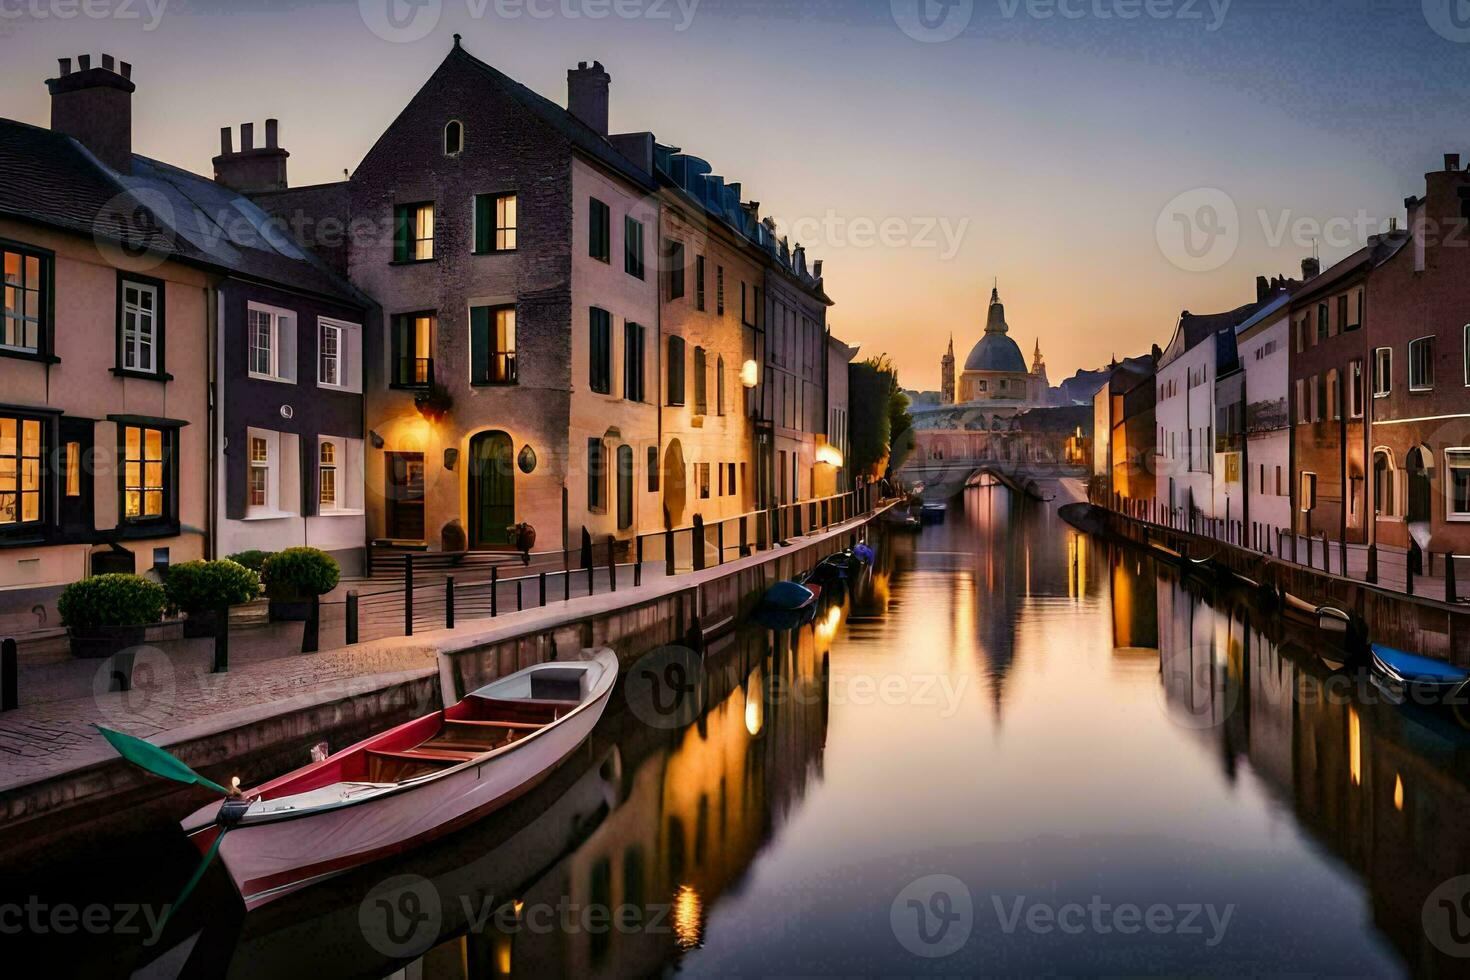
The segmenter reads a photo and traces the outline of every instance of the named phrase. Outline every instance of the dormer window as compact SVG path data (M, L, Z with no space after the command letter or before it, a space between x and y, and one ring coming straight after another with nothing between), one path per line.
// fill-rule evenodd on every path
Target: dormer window
M452 157L457 156L463 151L464 135L464 126L459 120L451 120L446 125L444 131L444 155Z

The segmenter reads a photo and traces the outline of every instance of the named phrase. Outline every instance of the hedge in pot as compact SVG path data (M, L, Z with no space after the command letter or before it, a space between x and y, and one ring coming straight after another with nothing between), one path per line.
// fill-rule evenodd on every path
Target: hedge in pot
M272 553L267 551L259 550L248 550L227 556L227 559L243 566L259 575L265 561Z
M270 601L270 618L274 621L305 621L309 616L313 601L336 587L340 578L340 568L336 560L321 550L308 547L295 547L271 554L264 563L260 574Z
M214 636L220 610L254 600L260 594L260 579L255 572L231 559L209 561L198 560L185 562L171 567L163 584L171 606L188 614L185 626L185 636Z
M169 600L162 586L138 575L115 573L95 576L72 583L65 588L57 600L62 623L68 627L73 656L94 658L105 657L144 642L147 626L160 620Z

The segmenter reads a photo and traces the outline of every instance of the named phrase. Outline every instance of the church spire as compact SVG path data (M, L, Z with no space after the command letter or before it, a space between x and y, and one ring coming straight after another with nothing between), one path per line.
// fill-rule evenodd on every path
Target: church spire
M998 278L993 287L987 318L985 333L1005 333L1009 330L1005 320L1004 307L1000 300L998 293Z

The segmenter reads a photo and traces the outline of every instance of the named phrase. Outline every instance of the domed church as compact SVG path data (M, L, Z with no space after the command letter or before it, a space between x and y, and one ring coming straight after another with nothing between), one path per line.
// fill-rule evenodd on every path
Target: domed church
M1053 400L1038 339L1032 364L1029 370L1019 345L1010 337L1003 304L998 296L998 283L992 292L984 334L969 353L956 387L954 375L955 365L952 339L949 351L942 360L943 394L946 400L953 399L954 404L982 403L997 408L1018 409L1049 406Z

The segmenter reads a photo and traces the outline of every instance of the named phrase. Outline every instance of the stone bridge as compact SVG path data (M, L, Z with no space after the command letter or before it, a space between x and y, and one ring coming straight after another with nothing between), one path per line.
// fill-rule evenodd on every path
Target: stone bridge
M980 485L986 478L1002 484L1015 491L1040 499L1036 481L1064 477L1087 478L1085 467L1044 460L1014 460L987 458L917 458L917 454L899 468L898 477L907 484L922 483L924 500L938 502L948 500L970 486Z

